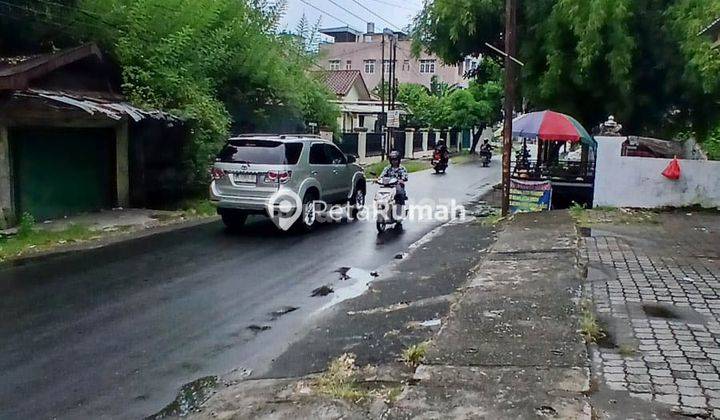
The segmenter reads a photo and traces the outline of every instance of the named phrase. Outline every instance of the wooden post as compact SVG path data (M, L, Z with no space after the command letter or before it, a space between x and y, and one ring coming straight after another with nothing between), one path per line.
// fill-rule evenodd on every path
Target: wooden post
M130 204L129 167L129 128L127 120L116 126L116 167L117 205L121 207L128 207Z
M7 127L0 124L0 216L0 228L4 229L14 225L16 221L15 214L15 206L13 200L12 161L10 154L10 147Z

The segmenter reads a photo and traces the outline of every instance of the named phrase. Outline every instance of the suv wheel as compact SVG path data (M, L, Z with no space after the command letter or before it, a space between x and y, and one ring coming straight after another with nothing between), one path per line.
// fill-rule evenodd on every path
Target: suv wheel
M350 198L351 214L350 214L353 219L357 219L358 214L365 205L366 194L365 189L358 186L355 190L351 198Z
M314 202L316 198L314 194L310 193L306 193L302 202L302 211L301 215L295 223L295 228L301 232L310 232L317 226L317 213L316 206Z
M228 230L235 231L240 230L243 226L247 218L247 214L239 211L222 211L221 216L222 220Z

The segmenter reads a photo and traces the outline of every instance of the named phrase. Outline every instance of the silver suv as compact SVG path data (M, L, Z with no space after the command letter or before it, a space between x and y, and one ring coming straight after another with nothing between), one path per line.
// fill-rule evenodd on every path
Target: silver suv
M217 156L211 172L210 197L217 205L217 210L226 226L231 229L240 229L249 214L268 214L268 203L281 191L293 193L302 200L302 213L293 226L306 232L316 225L316 207L313 203L319 200L328 204L349 203L354 217L365 203L366 183L362 168L355 162L355 156L346 155L334 144L317 137L301 135L249 135L231 138Z

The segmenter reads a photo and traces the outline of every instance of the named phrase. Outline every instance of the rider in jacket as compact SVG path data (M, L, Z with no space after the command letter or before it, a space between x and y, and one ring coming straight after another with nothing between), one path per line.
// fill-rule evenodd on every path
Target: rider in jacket
M408 173L405 167L401 166L401 157L399 151L393 151L388 155L389 159L390 165L385 167L380 176L380 178L398 178L398 183L396 186L396 194L395 199L398 204L403 205L407 198L404 184L408 179Z

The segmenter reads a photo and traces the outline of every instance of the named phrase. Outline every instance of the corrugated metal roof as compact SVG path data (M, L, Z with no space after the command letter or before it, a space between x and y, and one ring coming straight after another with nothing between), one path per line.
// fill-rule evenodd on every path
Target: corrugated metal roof
M129 118L136 122L148 118L164 120L180 120L179 118L170 114L157 110L145 110L134 106L126 102L119 100L114 100L91 95L87 95L57 91L35 90L28 90L14 93L14 96L23 97L37 98L59 103L76 108L80 109L92 115L101 114L113 120L119 120L125 117Z

